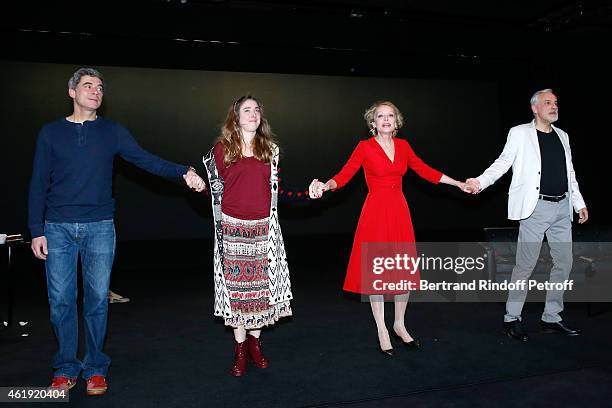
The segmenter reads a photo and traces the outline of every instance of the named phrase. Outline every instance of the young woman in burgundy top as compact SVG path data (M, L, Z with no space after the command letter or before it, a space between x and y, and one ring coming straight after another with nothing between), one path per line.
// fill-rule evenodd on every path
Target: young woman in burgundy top
M292 314L290 303L291 295L289 275L276 208L278 185L277 171L278 161L278 148L273 142L271 129L263 114L263 108L254 97L247 95L235 101L229 109L221 134L213 148L204 159L210 185L215 225L215 244L214 269L215 291L215 315L223 317L226 324L234 329L235 349L235 361L231 371L232 376L244 375L249 358L258 368L267 368L269 363L262 353L260 343L261 328L275 323L278 319Z
M365 113L364 117L374 137L359 143L340 172L324 184L315 178L310 186L309 196L314 199L319 198L325 191L337 189L346 185L359 169L363 166L369 192L363 207L355 234L349 265L344 284L345 291L369 295L372 311L377 327L380 347L383 353L390 356L394 353L384 319L384 305L382 293L386 294L393 293L395 306L394 334L409 347L419 347L419 342L412 337L405 328L404 319L408 296L407 291L375 291L372 286L363 285L367 282L361 272L362 244L371 243L414 243L415 241L409 209L402 190L402 178L409 167L423 178L435 184L442 183L454 185L464 190L465 185L428 166L415 153L407 141L395 137L403 122L402 114L393 103L387 101L375 102Z

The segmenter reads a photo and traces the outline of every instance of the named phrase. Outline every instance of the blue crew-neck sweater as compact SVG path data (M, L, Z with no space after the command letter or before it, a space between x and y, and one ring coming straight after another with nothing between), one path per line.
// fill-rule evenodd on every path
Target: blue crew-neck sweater
M126 128L114 122L99 117L95 120L81 123L73 123L63 118L47 124L40 130L35 153L29 197L28 221L32 238L44 235L44 222L93 222L114 218L115 203L112 194L113 161L116 154L150 173L169 178L177 178L186 173L189 166L176 164L162 159L148 152L139 146Z

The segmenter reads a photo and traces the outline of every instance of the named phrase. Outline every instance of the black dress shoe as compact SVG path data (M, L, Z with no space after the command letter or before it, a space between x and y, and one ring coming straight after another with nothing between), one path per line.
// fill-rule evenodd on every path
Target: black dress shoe
M419 340L415 339L412 340L408 342L405 342L397 333L393 332L392 331L393 336L398 339L399 339L402 344L406 347L410 349L417 349L421 347Z
M526 333L523 329L522 324L520 320L515 320L510 322L504 322L504 330L507 335L512 338L525 342L529 339Z
M540 321L540 325L542 329L545 333L552 333L556 332L570 336L577 336L583 333L578 329L573 329L571 328L561 321L552 323L547 322L543 321Z

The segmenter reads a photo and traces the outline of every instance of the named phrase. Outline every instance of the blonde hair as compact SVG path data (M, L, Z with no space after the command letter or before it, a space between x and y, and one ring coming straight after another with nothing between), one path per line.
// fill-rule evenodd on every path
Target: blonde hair
M372 122L374 122L374 118L376 110L381 106L385 105L393 109L396 117L396 128L393 132L393 137L395 137L398 131L403 125L403 116L399 109L390 101L376 101L366 110L363 116L371 133L375 136L376 134L376 128L372 127Z
M274 141L274 135L268 122L264 115L263 107L259 101L251 95L247 94L239 98L231 105L221 130L221 134L216 141L222 143L224 150L224 165L228 166L238 161L243 158L241 146L242 141L239 120L239 114L241 106L248 100L252 100L256 102L260 110L261 120L253 140L253 153L255 158L265 163L270 163L273 154L272 149Z

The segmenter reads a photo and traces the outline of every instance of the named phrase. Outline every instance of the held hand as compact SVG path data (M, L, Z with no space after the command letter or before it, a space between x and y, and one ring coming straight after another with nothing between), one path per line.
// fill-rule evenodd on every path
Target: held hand
M326 185L318 180L319 179L313 179L309 187L309 195L311 199L317 199L321 197L325 191L329 190L328 189Z
M445 184L455 186L460 189L464 192L468 193L472 193L472 186L468 185L467 183L461 182L448 176L444 174L443 174L439 182Z
M466 185L466 190L463 191L465 191L472 194L478 194L481 190L481 185L479 181L475 178L468 178L465 183Z
M188 187L197 192L202 192L205 188L205 184L203 180L197 175L191 175L188 173L184 175L183 176L183 177Z
M471 184L465 183L461 183L461 185L459 186L462 191L469 194L476 194L477 192L477 191Z
M467 193L471 193L471 188L470 190L466 183L460 182L458 182L456 186L462 191Z
M318 179L313 179L309 186L309 197L312 199L316 199L321 197L319 185L319 183Z
M586 207L579 210L579 221L578 219L579 224L581 224L585 223L588 219L589 217L587 208Z
M33 238L31 244L31 248L33 252L35 257L42 260L46 260L48 254L47 241L45 236L41 236L39 237Z
M203 192L205 189L206 191L206 185L204 181L200 176L196 175L193 189L197 192Z
M189 168L188 172L183 176L184 179L188 187L197 192L201 192L206 189L206 185L202 178L197 174L193 168Z

